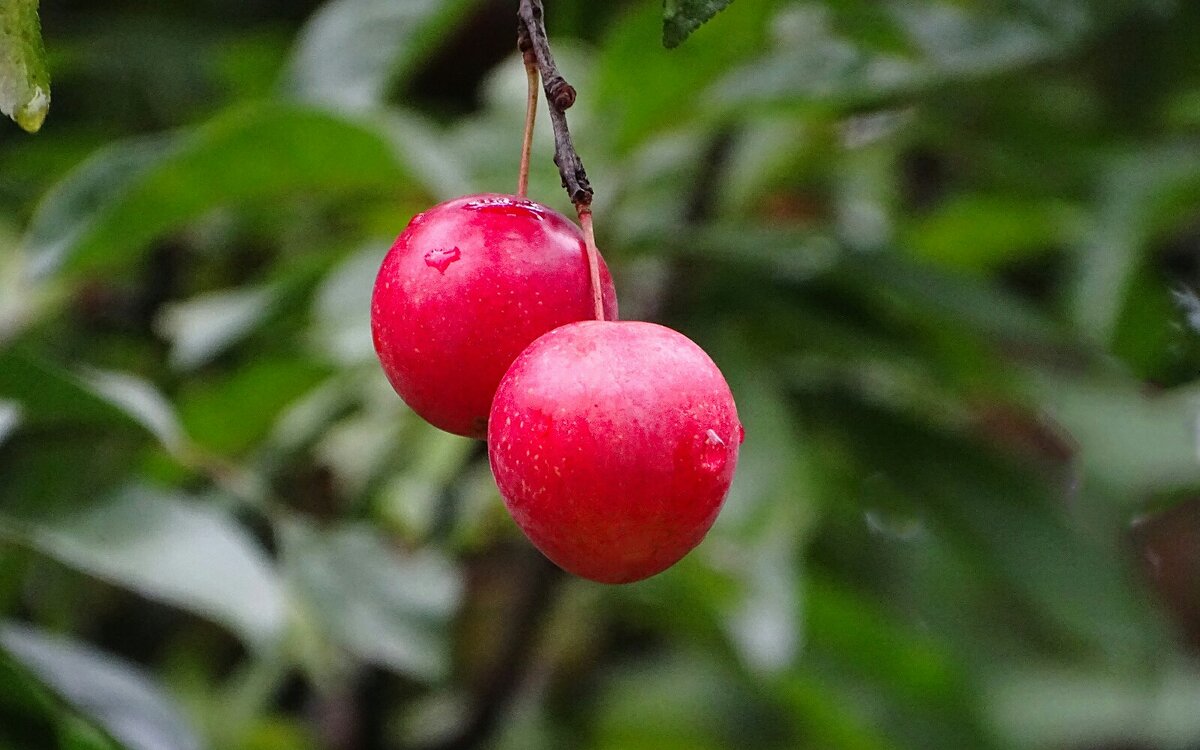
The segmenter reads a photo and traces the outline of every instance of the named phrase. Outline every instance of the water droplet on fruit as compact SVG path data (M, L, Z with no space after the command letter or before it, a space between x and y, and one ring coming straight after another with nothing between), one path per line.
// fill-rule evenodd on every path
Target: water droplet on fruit
M744 443L745 439L745 431L742 425L738 424L736 429L736 433L737 443L740 445Z
M541 206L531 201L504 196L478 198L462 204L463 208L479 212L498 213L516 217L532 217L543 221L545 217Z
M457 247L434 249L427 252L424 258L426 264L444 274L449 265L461 258L461 250Z
M699 459L701 468L707 471L715 472L721 470L727 461L728 453L725 443L713 429L707 429L701 447Z

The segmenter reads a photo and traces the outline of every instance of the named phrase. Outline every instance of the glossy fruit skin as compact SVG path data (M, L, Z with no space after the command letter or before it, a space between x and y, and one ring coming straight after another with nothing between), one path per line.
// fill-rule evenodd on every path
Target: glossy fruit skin
M491 412L488 440L490 466L510 514L536 547L559 566L579 576L603 583L626 583L652 576L677 562L703 539L719 512L734 474L743 433L730 389L716 365L700 347L680 333L652 323L587 321L563 326L539 338L517 357L499 385Z
M497 384L517 355L536 338L561 325L594 317L585 244L580 229L564 216L540 204L512 195L482 194L462 197L438 205L414 217L392 246L380 268L373 291L371 317L374 346L386 375L401 398L424 419L448 432L475 438L486 437L486 421ZM607 318L617 315L616 296L609 273L601 258L602 297Z

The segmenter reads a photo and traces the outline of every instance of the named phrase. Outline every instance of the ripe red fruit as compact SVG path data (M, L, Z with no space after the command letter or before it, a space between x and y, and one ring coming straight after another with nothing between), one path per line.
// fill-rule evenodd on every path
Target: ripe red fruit
M536 547L559 566L579 576L606 583L632 582L654 575L675 563L700 542L716 518L732 480L743 435L729 387L715 364L699 346L676 331L652 323L585 321L564 326L542 336L521 353L501 381L491 410L488 438L491 469L510 513Z
M512 195L485 194L462 197L436 206L414 217L386 255L376 280L372 300L372 330L375 348L387 377L399 395L415 412L440 429L470 437L485 438L487 418L497 384L516 356L534 339L561 325L594 317L584 238L579 228L565 217L543 205ZM602 296L606 317L616 317L616 296L608 270L601 259Z

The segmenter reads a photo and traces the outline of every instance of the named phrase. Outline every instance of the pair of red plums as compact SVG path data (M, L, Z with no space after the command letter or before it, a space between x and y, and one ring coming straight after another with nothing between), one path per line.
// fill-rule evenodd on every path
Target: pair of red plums
M487 440L490 466L508 510L534 545L559 566L579 576L609 584L641 580L670 567L700 542L714 521L730 485L743 435L730 389L717 367L702 349L680 333L652 323L616 321L617 299L608 269L599 261L605 321L595 321L584 236L572 221L543 205L515 196L490 194L462 197L431 208L413 218L384 259L374 287L371 319L375 348L389 381L410 408L435 426L455 434Z

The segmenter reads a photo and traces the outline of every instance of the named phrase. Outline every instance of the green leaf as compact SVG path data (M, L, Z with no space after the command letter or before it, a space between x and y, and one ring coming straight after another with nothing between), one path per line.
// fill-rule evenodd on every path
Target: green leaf
M720 33L702 33L681 48L668 52L655 44L658 31L657 10L651 5L643 6L626 13L608 34L598 57L594 90L594 110L603 122L603 134L624 150L657 131L693 121L702 101L697 93L719 78L729 67L748 59L763 47L772 3L754 2L741 5L722 20ZM657 85L635 86L632 81L657 81Z
M1136 507L1144 501L1146 493L1180 488L1200 484L1200 388L1192 386L1154 395L1146 395L1137 383L1112 380L1044 377L1034 386L1049 416L1066 429L1077 446L1082 467L1089 477L1100 482L1105 488L1118 490Z
M915 317L938 319L948 325L961 326L993 339L1010 342L1018 341L1048 348L1065 345L1066 335L1062 328L1034 306L991 281L946 272L924 263L907 261L894 252L847 256L837 271L856 284L871 284L873 289L890 297L899 305L911 309Z
M109 428L134 426L139 423L126 411L95 391L84 380L57 366L41 361L22 352L9 350L0 353L0 397L15 404L24 426L53 427L68 425L78 428L82 426Z
M316 192L334 194L357 190L391 190L406 181L391 146L372 129L326 112L271 103L234 111L168 140L136 141L96 157L61 182L39 206L23 243L37 269L42 272L64 265L74 270L127 265L137 260L151 241L214 208L267 198Z
M281 411L328 375L326 367L307 357L260 352L258 356L234 370L201 379L191 380L179 394L176 403L187 433L200 445L220 453L231 454L253 449L269 432L274 421Z
M52 364L36 360L19 351L0 352L0 403L6 404L0 424L0 443L6 434L18 427L37 429L86 429L123 430L137 434L153 436L164 449L176 457L186 453L189 442L172 405L151 383L128 373L84 368L77 374Z
M128 373L90 369L84 372L84 384L94 393L120 409L158 439L159 443L169 452L175 455L181 455L186 451L188 441L172 405L151 383Z
M403 554L391 548L377 532L368 526L350 525L321 532L295 522L282 528L285 567L289 585L302 613L327 637L360 659L412 676L432 680L445 676L449 663L447 627L460 599L462 584L461 576L443 557L431 551Z
M38 14L38 0L0 0L0 112L10 117L25 130L31 133L37 132L45 120L50 104L50 81Z
M182 370L190 370L206 363L245 337L267 316L278 295L277 290L270 287L245 287L207 292L191 299L167 305L157 320L157 331L171 342L170 360L173 367Z
M1099 11L1081 7L1059 14L1043 12L1042 8L1013 8L995 12L951 2L898 2L865 7L860 3L796 3L780 14L775 26L777 42L773 50L747 66L731 72L712 93L726 111L736 111L749 104L776 104L835 107L879 104L902 95L928 91L937 85L976 80L1001 75L1065 54L1082 37L1081 32L1097 21ZM883 30L855 27L879 25Z
M748 105L775 104L835 107L876 103L916 89L932 79L933 71L927 63L890 48L878 49L840 32L833 13L826 5L798 4L782 12L777 20L774 49L751 62L727 72L711 91L710 96L722 111L738 112Z
M144 674L127 663L77 642L55 638L21 625L7 624L0 628L0 648L75 709L104 730L128 750L200 750L201 741L172 700Z
M344 111L368 109L380 103L393 85L404 78L437 44L451 26L476 4L477 0L333 0L324 5L309 21L299 35L284 77L284 89L299 99L327 105Z
M693 32L719 12L731 4L732 0L663 0L663 24L662 37L663 45L668 48L677 47Z
M67 709L60 705L60 701L0 647L0 748L8 748L53 747L52 736L55 725ZM14 721L14 717L20 717L20 722Z
M1200 713L1194 709L1200 702L1200 675L1193 666L1173 665L1156 673L1123 674L1097 669L1069 669L1046 665L1039 667L1009 668L988 679L986 704L997 728L1016 747L1098 747L1110 745L1117 739L1150 747L1189 747L1200 735Z
M129 190L156 164L176 151L177 140L167 136L152 136L125 140L100 149L48 191L41 199L21 243L26 254L30 273L37 279L55 270L67 259L75 244L86 235L121 194Z
M114 498L60 514L31 515L18 518L0 516L10 536L67 565L136 592L224 624L254 646L266 646L280 635L285 618L282 592L268 558L248 533L220 508L148 488L134 487L118 493Z
M1007 196L971 195L947 202L930 215L916 221L907 236L906 247L918 256L948 267L974 271L985 270L1059 249L1066 238L1070 215L1064 206Z
M827 406L810 399L808 409L841 411L845 445L860 455L862 470L878 471L905 494L944 538L991 576L1001 580L1037 613L1039 624L1052 627L1060 636L1116 660L1134 658L1161 636L1155 617L1144 605L1139 591L1129 583L1124 559L1116 554L1108 536L1098 539L1085 535L1063 510L1062 502L1038 475L986 452L983 447L954 433L922 426L918 421L874 408L831 403ZM1080 498L1079 505L1087 507L1095 497Z
M318 347L330 360L345 366L372 361L376 355L371 338L370 300L375 278L392 240L381 238L365 244L361 250L349 256L327 274L318 287L313 299L311 336Z
M1115 332L1133 282L1154 240L1165 230L1192 217L1196 203L1200 198L1200 149L1172 144L1148 147L1138 151L1119 154L1109 161L1099 182L1100 197L1092 223L1080 248L1072 306L1078 328L1096 341L1108 343Z

